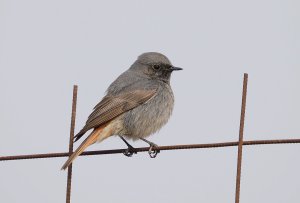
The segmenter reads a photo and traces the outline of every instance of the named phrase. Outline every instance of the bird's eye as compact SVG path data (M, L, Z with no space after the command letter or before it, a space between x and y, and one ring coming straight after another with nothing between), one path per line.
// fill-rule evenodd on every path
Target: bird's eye
M153 66L154 71L155 70L159 70L160 69L160 65L156 64L154 65Z

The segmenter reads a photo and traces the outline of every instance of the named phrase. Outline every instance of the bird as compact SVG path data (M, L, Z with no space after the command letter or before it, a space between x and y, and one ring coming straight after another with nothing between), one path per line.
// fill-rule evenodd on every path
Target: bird
M181 68L173 66L169 59L163 54L156 52L148 52L140 55L135 62L131 65L129 69L122 73L108 88L104 97L94 108L92 112L89 116L84 126L74 137L74 142L78 141L88 130L93 130L87 137L71 155L61 168L63 171L90 145L101 142L107 138L116 135L122 139L128 147L124 154L131 157L133 153L136 153L135 148L130 145L127 140L141 140L146 142L150 145L149 154L151 158L155 158L159 150L153 150L157 145L145 139L159 130L167 123L172 113L174 105L174 96L170 84L171 74L175 71L183 70Z

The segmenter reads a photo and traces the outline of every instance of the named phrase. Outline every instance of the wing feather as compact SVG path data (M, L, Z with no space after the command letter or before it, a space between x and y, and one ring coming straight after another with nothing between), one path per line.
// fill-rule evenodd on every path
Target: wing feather
M89 130L97 127L103 124L108 122L114 118L146 102L153 97L156 93L157 89L143 90L135 90L127 92L112 96L106 96L94 107L94 111L90 115L86 123L82 130L74 137L76 142L83 134Z

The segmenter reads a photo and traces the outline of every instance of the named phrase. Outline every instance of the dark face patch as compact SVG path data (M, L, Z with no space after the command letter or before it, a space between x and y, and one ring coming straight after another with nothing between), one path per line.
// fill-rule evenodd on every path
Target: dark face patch
M156 64L149 64L148 66L148 70L150 74L151 77L159 79L164 81L168 81L170 78L171 72L172 72L171 68L172 66L168 64L158 63L154 63Z

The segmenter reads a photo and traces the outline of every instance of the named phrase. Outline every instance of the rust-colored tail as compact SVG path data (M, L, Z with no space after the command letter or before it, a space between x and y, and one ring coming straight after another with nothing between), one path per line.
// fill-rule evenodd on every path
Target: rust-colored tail
M96 129L89 135L69 158L62 167L61 170L65 170L74 160L74 159L82 153L86 148L92 144L93 144L97 141L99 142L110 136L109 131L103 132L105 126L103 126Z

